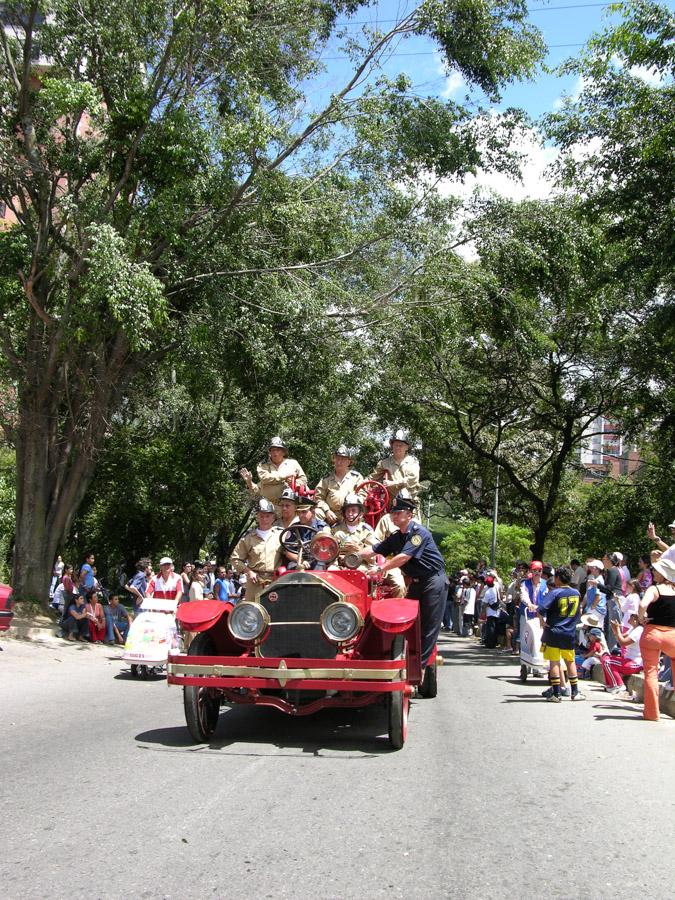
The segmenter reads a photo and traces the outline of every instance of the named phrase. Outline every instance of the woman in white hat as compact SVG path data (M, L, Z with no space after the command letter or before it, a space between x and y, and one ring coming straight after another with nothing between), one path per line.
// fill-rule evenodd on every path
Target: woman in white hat
M643 719L657 721L659 716L658 669L661 652L671 658L671 667L675 659L675 562L662 558L652 562L654 584L647 589L640 602L638 617L640 624L645 626L640 642L640 648L644 669L644 706Z

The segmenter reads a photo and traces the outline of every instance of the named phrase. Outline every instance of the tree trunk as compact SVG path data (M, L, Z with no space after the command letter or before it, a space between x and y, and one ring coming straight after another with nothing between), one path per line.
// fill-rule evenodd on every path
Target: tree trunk
M47 529L48 501L49 432L46 415L34 393L27 389L21 399L21 415L17 438L16 455L16 524L12 583L15 599L20 600L39 601L45 608L48 603L48 590L57 547L61 536Z
M534 540L530 547L532 554L532 558L543 562L544 553L546 540L550 529L549 523L546 521L539 521L534 530Z
M49 602L48 589L56 553L68 535L73 520L94 474L97 454L103 442L108 420L133 372L133 367L126 358L127 344L123 335L118 335L108 353L91 354L93 365L81 364L78 372L69 378L68 360L55 367L49 379L41 369L41 348L37 339L29 349L29 363L25 368L31 375L21 386L19 392L19 422L16 431L17 476L15 549L12 582L16 600L39 601L46 610Z

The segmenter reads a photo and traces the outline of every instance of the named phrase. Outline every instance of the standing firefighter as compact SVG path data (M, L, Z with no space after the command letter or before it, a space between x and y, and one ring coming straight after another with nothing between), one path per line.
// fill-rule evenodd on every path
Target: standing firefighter
M381 481L387 488L392 497L396 497L403 488L408 490L412 499L416 501L420 488L420 465L416 457L410 454L411 446L409 433L403 430L397 430L392 436L389 442L391 450L391 455L379 461L376 468L369 478L374 480Z
M263 590L274 579L274 572L280 562L281 549L279 541L282 529L274 525L276 516L273 503L266 499L260 499L256 505L256 514L257 526L248 531L240 540L232 553L231 560L233 566L238 573L246 575L246 600L256 601Z
M287 485L297 489L298 485L307 485L306 475L297 460L289 458L287 445L278 435L270 440L268 447L268 461L259 463L257 467L258 484L254 484L250 470L243 468L239 471L251 496L257 499L261 497L271 501L277 508L283 491Z
M393 521L398 530L371 548L359 551L360 556L367 558L375 553L388 556L384 563L372 571L383 574L394 568L399 568L412 580L406 595L410 598L419 600L421 619L421 645L422 667L426 666L432 654L440 631L445 605L447 589L443 558L430 531L413 519L416 507L415 503L410 499L398 495L390 511Z

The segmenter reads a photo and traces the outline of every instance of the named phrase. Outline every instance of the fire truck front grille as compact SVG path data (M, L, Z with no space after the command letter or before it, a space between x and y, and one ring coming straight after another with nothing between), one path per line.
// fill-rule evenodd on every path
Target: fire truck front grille
M260 647L260 654L264 657L309 658L335 658L338 647L324 637L320 623L321 614L326 607L338 599L336 595L318 579L309 573L294 573L271 585L261 596L260 601L269 613L271 622L268 635Z

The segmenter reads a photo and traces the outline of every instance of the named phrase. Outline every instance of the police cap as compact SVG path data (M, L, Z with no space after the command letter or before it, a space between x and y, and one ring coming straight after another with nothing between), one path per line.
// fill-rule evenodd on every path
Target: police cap
M390 509L390 512L406 511L410 511L414 512L416 508L416 504L411 498L402 496L400 492L396 497L393 504Z

